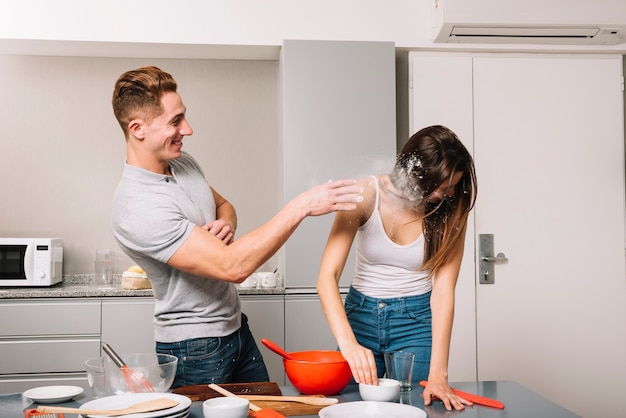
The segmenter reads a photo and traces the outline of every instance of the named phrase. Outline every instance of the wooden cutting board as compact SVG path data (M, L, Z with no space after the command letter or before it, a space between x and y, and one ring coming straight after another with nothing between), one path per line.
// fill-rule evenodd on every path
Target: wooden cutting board
M303 404L295 402L263 401L255 401L254 404L262 408L270 408L286 416L316 415L324 407ZM222 384L218 385L237 395L274 395L281 396L282 392L276 382L255 382L251 383L244 383ZM181 387L172 390L173 393L186 396L193 401L202 401L222 395L209 388L208 385L189 385ZM252 412L250 412L248 417L252 417Z
M319 411L325 406L318 406L310 405L294 402L263 401L254 401L253 403L257 406L274 410L286 416L318 415ZM252 411L250 411L248 417L253 418Z

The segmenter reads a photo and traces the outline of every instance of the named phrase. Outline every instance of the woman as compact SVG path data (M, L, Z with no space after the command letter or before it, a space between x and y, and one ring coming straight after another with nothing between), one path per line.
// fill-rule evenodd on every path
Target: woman
M321 263L317 289L324 312L342 353L348 362L356 382L375 384L385 373L384 352L403 350L415 352L413 381L429 380L424 392L425 405L429 405L434 397L441 399L447 408L461 409L472 403L453 394L448 382L448 358L454 310L454 293L462 258L468 214L475 202L477 188L473 160L467 150L452 131L442 126L431 126L421 130L411 137L398 156L391 174L367 177L358 181L364 189L364 199L355 211L337 213ZM356 262L355 275L343 307L338 282L354 239L356 242Z

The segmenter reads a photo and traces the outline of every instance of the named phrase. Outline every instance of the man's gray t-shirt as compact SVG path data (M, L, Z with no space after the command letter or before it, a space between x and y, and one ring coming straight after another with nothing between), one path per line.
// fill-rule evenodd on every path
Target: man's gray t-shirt
M123 251L146 272L152 284L155 300L155 340L164 343L175 342L193 338L219 337L229 335L239 329L241 322L240 301L234 284L215 279L199 277L170 267L167 262L185 241L196 226L200 227L216 218L216 207L211 190L200 167L190 155L183 152L178 159L170 161L171 176L159 174L126 164L121 179L114 196L112 214L113 234Z

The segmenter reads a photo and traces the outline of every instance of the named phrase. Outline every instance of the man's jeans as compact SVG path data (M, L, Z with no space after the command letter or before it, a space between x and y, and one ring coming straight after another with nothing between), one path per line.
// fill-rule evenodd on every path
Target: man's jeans
M176 375L172 388L188 385L216 383L247 382L269 381L269 376L261 354L249 329L247 317L242 313L242 324L240 329L229 336L192 339L174 343L156 343L156 353L169 354L176 356L178 360Z

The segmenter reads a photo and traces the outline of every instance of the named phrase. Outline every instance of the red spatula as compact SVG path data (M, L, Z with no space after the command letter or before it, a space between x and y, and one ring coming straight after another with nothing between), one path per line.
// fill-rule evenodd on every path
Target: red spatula
M504 409L504 405L502 402L492 399L465 392L452 388L453 393L467 400L477 404L488 406L501 409ZM427 381L421 381L420 384L422 387L426 387Z
M249 407L253 412L253 417L258 418L286 418L286 416L278 412L271 409L265 408L261 408L251 403L250 402ZM238 396L229 391L215 384L209 384L208 386L212 389L221 394L225 396L236 397Z

